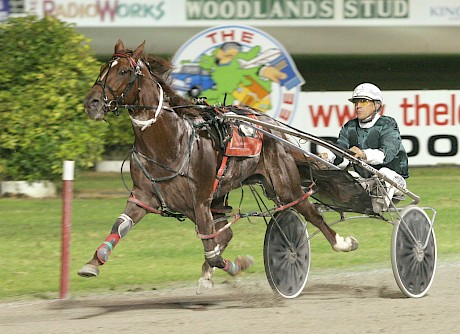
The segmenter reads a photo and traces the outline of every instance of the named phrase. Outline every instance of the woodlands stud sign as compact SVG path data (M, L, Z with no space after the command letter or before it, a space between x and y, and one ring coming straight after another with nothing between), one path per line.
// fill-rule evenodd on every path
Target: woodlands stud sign
M331 19L335 18L348 19L392 18L394 19L409 17L409 0L344 0L343 2L331 0L304 0L300 1L270 0L240 0L236 1L222 0L211 0L207 1L197 0L187 0L186 7L187 19L192 20L212 20L221 19L225 20L232 19L276 20L317 19Z

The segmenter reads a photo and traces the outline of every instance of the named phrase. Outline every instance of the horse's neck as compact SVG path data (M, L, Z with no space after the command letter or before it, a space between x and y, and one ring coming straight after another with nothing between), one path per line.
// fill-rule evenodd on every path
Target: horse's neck
M155 123L143 130L137 125L133 124L135 136L135 148L146 154L154 156L161 156L165 159L173 159L183 154L184 146L184 135L188 133L187 124L173 112L162 110Z
M174 159L183 154L186 149L186 143L190 137L190 126L175 112L171 111L162 87L158 84L159 92L158 99L150 94L155 90L148 85L153 85L153 81L147 81L145 86L141 91L139 98L139 105L151 106L131 116L134 118L148 123L144 125L133 123L136 141L136 148L149 155L154 156L161 156L168 160Z

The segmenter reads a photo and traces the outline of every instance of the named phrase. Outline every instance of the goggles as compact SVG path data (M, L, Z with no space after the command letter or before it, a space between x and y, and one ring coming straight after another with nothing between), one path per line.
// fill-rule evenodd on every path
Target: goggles
M373 100L363 99L354 99L352 102L355 106L359 104L363 105L361 106L366 106L370 103L373 103Z

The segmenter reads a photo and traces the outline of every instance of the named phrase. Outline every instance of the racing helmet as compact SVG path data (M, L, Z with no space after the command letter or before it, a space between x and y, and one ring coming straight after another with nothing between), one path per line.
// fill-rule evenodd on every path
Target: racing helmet
M347 99L351 102L352 102L356 99L366 99L376 101L380 101L382 105L383 103L383 99L381 91L377 86L371 83L362 83L355 88L350 99Z

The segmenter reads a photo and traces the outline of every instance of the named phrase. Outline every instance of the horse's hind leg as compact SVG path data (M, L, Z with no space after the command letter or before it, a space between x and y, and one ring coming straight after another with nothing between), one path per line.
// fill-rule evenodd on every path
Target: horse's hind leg
M135 224L143 218L146 213L145 210L130 202L129 201L124 211L117 219L113 225L110 234L98 248L94 254L93 258L78 271L78 275L85 277L96 277L99 273L99 266L103 265L108 259L111 253L122 237L125 237Z
M296 165L294 158L290 155L286 154L274 145L271 149L265 150L265 160L267 173L278 198L281 203L289 203L298 199L305 194L302 190L300 184L300 172ZM358 243L356 239L352 237L342 237L326 224L322 216L316 207L306 199L295 205L294 208L322 232L325 237L329 242L335 251L352 251L358 248Z
M197 295L213 289L213 283L212 278L215 268L216 267L211 267L207 260L205 260L202 266L202 274L199 280L197 290ZM221 233L215 238L219 248L220 256L223 253L233 236L232 228L228 228ZM227 219L216 223L216 230L221 228L227 224ZM224 214L213 214L213 218L216 219L224 217Z
M336 232L326 223L316 207L307 200L306 200L293 207L309 221L320 230L329 242L334 250L340 252L347 252L355 250L358 248L358 242L355 238L350 236L344 237L341 236Z

